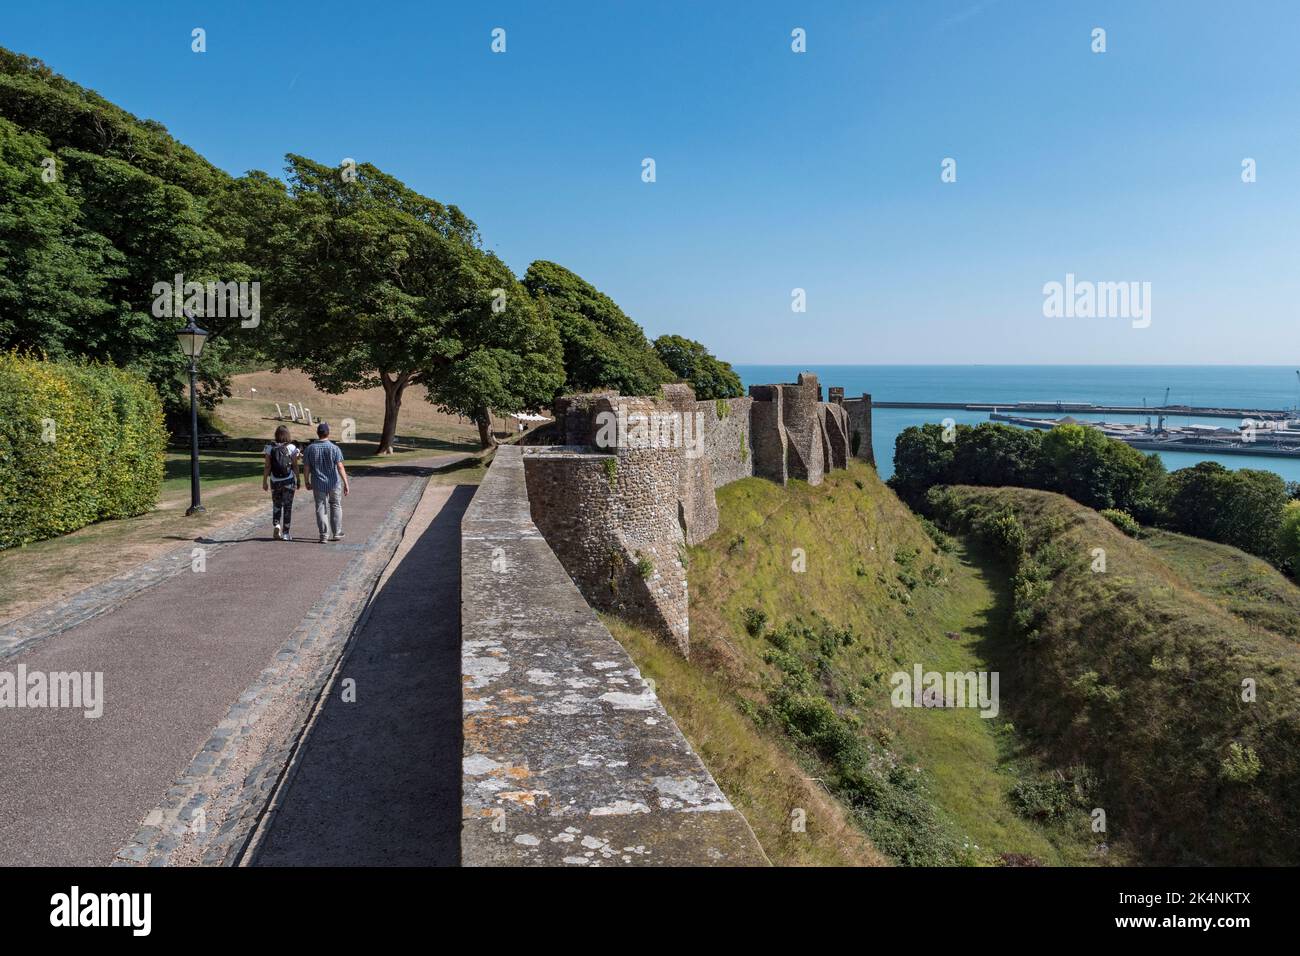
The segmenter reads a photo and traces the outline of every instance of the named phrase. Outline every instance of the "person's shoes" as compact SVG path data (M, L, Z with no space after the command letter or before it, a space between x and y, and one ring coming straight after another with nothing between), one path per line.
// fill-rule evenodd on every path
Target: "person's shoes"
M338 541L344 538L345 534L340 532L332 536L332 541Z
M320 535L319 539L319 543L326 543L327 539L326 535Z
M275 524L273 531L273 540L281 540L282 536L282 530L280 524Z
M292 541L291 536L287 530L282 534L282 540L287 541Z

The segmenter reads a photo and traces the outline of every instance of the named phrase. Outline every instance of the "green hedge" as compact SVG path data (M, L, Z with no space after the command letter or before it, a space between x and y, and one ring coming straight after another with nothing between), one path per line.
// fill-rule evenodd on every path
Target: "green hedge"
M108 364L55 362L24 357L13 352L0 354L0 550L63 534L99 520L128 517L153 509L161 487L166 436L160 399L154 387L141 377Z

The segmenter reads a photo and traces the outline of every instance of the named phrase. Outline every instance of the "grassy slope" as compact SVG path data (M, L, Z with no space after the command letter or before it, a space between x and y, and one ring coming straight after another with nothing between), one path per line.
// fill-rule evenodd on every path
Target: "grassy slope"
M1269 563L1232 547L1166 531L1146 530L1141 540L1168 566L1199 592L1248 624L1291 638L1300 638L1300 589Z
M745 815L769 858L776 865L799 866L886 865L888 860L878 852L845 811L796 760L782 743L758 732L750 718L740 711L730 685L718 675L694 665L656 636L614 617L602 614L604 622L635 659L643 674L653 680L663 703L734 805ZM793 829L791 813L797 807L807 812L803 833Z
M1019 666L1003 696L1020 728L1035 731L1041 754L1061 768L1084 764L1099 778L1099 792L1112 829L1139 843L1145 859L1173 863L1295 863L1300 852L1300 811L1294 800L1300 780L1300 645L1294 640L1300 592L1274 572L1236 550L1175 535L1155 534L1148 543L1126 538L1094 512L1058 495L1020 489L956 488L943 512L965 526L976 516L1013 511L1028 534L1030 559L1050 571L1037 592L1017 598L1028 619L1026 638L1019 638ZM1250 750L1261 761L1257 775L1233 757L1233 745ZM1258 683L1258 700L1243 702L1241 682L1247 677ZM1094 548L1106 550L1106 573L1093 571Z
M1039 772L1035 757L1024 755L1012 727L969 710L891 708L889 675L919 662L926 670L963 671L985 669L985 646L1002 635L1004 612L996 585L963 553L941 554L915 518L869 468L856 462L815 489L798 481L785 488L753 478L719 490L720 529L690 554L692 659L684 663L635 630L617 622L611 626L649 676L657 678L664 702L733 801L744 811L774 862L870 862L870 855L836 846L846 819L855 819L895 857L922 862L996 862L1001 853L1026 854L1046 863L1091 863L1094 844L1083 817L1047 827L1015 812L1007 795L1019 778ZM920 821L905 820L906 845L900 853L890 811L855 813L838 803L807 804L809 777L836 788L837 770L818 755L816 745L771 715L784 672L766 660L775 649L771 632L798 618L815 631L848 629L854 643L837 646L821 666L816 637L777 638L799 659L818 669L815 693L827 701L885 776L907 777L906 806L922 810ZM767 636L751 636L743 625L747 608L763 609L770 621ZM808 834L789 834L790 808L808 809ZM793 548L806 550L806 572L791 571ZM886 803L898 794L886 787Z

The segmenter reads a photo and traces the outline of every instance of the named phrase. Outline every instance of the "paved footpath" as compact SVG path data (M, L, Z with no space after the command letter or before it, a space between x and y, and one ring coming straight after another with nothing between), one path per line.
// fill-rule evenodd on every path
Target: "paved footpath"
M458 865L461 806L461 667L459 598L460 520L473 494L473 487L430 487L413 515L401 544L307 737L294 770L250 859L254 865Z
M345 542L318 545L310 493L300 493L295 502L294 542L272 541L269 516L254 528L237 521L233 540L218 532L197 545L208 549L206 570L170 573L98 616L77 618L57 633L23 632L23 643L0 659L0 672L102 672L104 711L97 719L71 709L0 709L0 864L228 863L238 856L241 828L248 828L250 782L269 797L282 769L264 755L288 756L277 748L309 712L316 672L327 677L376 579L401 541L401 531L427 481L408 465L356 477L345 503ZM373 609L370 621L397 620L391 654L419 638L401 622L403 601L420 601L427 624L458 618L458 599L431 605L414 575L398 566L388 579L386 607ZM459 559L446 531L458 514L434 520L407 555L431 569ZM357 654L361 691L381 698L383 682L403 675L381 660L367 666ZM427 690L446 682L413 675L411 685ZM178 836L183 822L199 837ZM332 728L328 707L319 727ZM289 842L279 841L280 852L294 852ZM455 457L417 463L437 466ZM369 730L386 730L382 717ZM451 494L457 504L469 491ZM293 779L316 780L307 771Z

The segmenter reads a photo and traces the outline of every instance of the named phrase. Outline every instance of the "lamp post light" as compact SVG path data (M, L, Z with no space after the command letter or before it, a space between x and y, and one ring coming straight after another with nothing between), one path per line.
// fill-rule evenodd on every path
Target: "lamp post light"
M205 512L200 496L198 425L196 383L196 361L202 352L208 333L195 325L192 315L188 320L188 325L176 334L182 352L189 360L190 387L191 465L191 505L186 512L187 516Z

